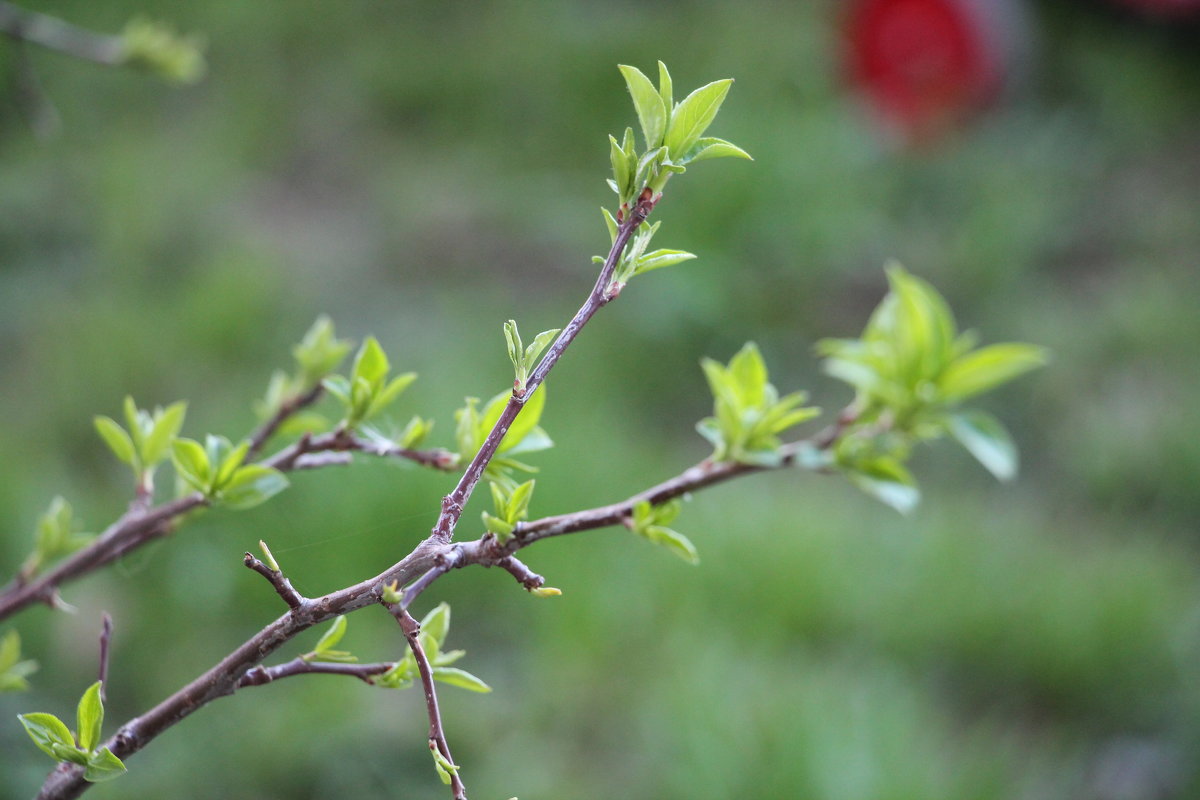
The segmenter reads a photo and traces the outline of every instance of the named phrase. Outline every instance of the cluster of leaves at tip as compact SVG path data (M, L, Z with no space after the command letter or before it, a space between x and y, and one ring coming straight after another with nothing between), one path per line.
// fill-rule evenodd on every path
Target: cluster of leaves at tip
M820 409L801 407L807 399L807 393L797 392L781 397L770 382L766 365L756 344L748 342L725 366L711 359L704 359L701 364L714 398L714 415L697 423L697 431L712 443L715 449L712 458L716 461L732 461L769 467L777 466L781 463L779 434L818 415Z
M391 367L388 359L375 337L369 336L363 343L355 357L349 377L337 375L326 378L324 384L326 390L341 402L345 410L345 415L342 425L347 428L353 428L375 417L398 398L401 393L417 379L416 373L408 372L389 379Z
M95 538L94 534L81 532L79 525L75 522L71 505L62 496L56 496L51 502L48 509L40 518L36 527L34 551L27 557L19 572L21 579L27 581L35 576L45 565L70 554L87 545Z
M538 425L545 405L546 389L544 383L525 401L523 410L516 418L502 440L484 475L507 489L515 488L517 483L513 476L513 471L536 472L537 468L512 458L516 455L546 450L554 445L547 432ZM478 452L502 414L513 393L506 391L495 395L480 411L478 398L471 397L465 398L465 406L455 411L457 452L461 460L468 461Z
M127 429L108 416L95 416L94 423L96 430L119 460L131 466L140 493L149 494L153 492L153 478L156 467L170 456L172 445L183 424L186 414L186 403L182 401L174 403L165 408L157 407L152 411L138 408L132 397L128 396L124 400L123 409Z
M129 21L122 33L120 59L123 64L149 72L172 83L188 84L198 82L205 74L204 38L195 35L181 36L168 24L139 17Z
M682 500L674 499L658 505L653 505L647 500L641 500L633 506L631 518L627 522L627 527L636 534L654 543L667 548L671 552L685 561L694 565L699 563L698 551L686 536L668 527L678 516L682 509Z
M516 525L527 517L529 505L535 485L535 480L530 480L515 486L510 486L494 481L489 483L493 500L495 513L482 512L482 517L486 530L497 538L502 543L507 542L512 536Z
M541 354L561 329L552 329L539 333L526 348L523 343L515 320L509 320L503 325L509 356L514 368L514 391L519 397L525 393L529 376L535 367Z
M703 136L726 98L732 79L719 80L698 88L677 104L673 100L672 79L665 65L659 61L659 83L657 88L637 67L623 65L619 67L632 97L642 133L644 149L638 150L633 129L627 127L621 141L610 135L610 160L614 176L607 181L618 197L619 207L615 215L602 208L612 241L616 240L619 224L623 222L646 191L652 198L660 194L671 175L684 173L689 164L707 159L725 157L751 158L744 150L723 139ZM695 258L694 254L672 249L647 250L658 227L658 223L642 228L636 233L617 263L611 285L617 292L635 275ZM604 257L595 257L600 264Z
M10 630L0 638L0 692L25 691L29 689L29 684L26 678L38 669L37 661L21 659L21 646L19 634L16 630Z
M247 439L235 446L226 437L209 434L203 445L197 441L185 438L176 439L173 445L173 460L177 475L187 485L205 495L210 501L235 510L248 509L260 504L287 488L288 480L278 469L260 464L244 464L251 443Z
M919 498L915 481L904 464L915 444L949 434L1000 480L1010 480L1017 472L1017 451L1008 432L995 417L981 410L962 410L960 404L1046 363L1045 349L1025 343L1003 343L977 348L978 337L972 332L959 333L948 304L932 286L893 263L887 268L889 290L858 339L828 339L817 344L828 373L852 385L856 391L854 427L839 440L832 454L834 464L865 490L903 511L912 508Z
M101 682L97 681L85 691L77 706L77 730L73 733L65 723L53 714L38 712L18 715L18 718L37 747L59 763L66 762L85 767L83 778L89 782L100 782L113 779L125 773L126 768L120 759L106 747L99 747L104 713Z
M264 422L299 402L306 395L318 387L341 363L353 347L353 341L337 338L332 320L322 314L307 331L300 342L293 347L292 353L296 366L292 374L277 369L271 376L265 397L255 404L256 415ZM330 424L323 415L305 408L288 415L279 428L279 434L288 435L325 430Z
M420 622L418 641L429 662L433 679L454 686L476 692L486 693L491 691L491 687L474 675L461 669L449 666L462 658L466 652L462 650L444 650L444 644L449 630L451 616L449 604L443 602L429 612ZM372 679L373 684L386 688L404 689L412 686L419 678L419 672L415 656L410 649L389 671Z

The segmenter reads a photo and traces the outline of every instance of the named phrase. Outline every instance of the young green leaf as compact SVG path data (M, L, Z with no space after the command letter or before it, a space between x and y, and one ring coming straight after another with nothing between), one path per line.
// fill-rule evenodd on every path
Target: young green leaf
M946 369L939 382L943 397L949 402L957 402L990 390L1046 363L1048 359L1045 349L1033 345L1017 343L991 345L961 356Z
M97 681L86 690L79 701L77 709L77 729L80 748L89 753L93 751L99 743L104 713L103 704L101 698L101 682Z
M133 442L129 435L122 427L109 417L97 415L94 419L94 426L99 434L115 455L122 462L133 465L136 457Z
M911 513L919 502L920 494L915 481L907 469L897 460L886 457L881 457L848 469L846 473L849 479L863 491L903 514Z
M375 336L368 336L358 351L352 368L351 377L352 381L359 378L366 380L368 384L376 388L386 376L390 368L387 357Z
M672 113L665 139L665 143L673 160L677 161L693 147L714 119L728 92L733 79L725 79L710 83L695 90L676 106Z
M746 151L723 139L712 137L700 137L687 153L676 159L675 163L682 166L709 159L727 157L735 157L750 160L754 160Z
M657 525L650 525L645 530L645 537L650 541L666 547L671 552L690 564L695 565L699 564L699 556L697 550L687 537L672 529Z
M212 468L206 450L200 443L190 439L180 438L174 441L172 445L173 462L177 473L183 480L197 490L207 493L210 489L212 474Z
M667 120L667 110L663 98L644 74L634 66L619 65L619 69L624 77L632 97L642 130L647 150L653 150L661 146Z
M0 692L19 691L25 691L29 689L29 684L26 677L36 671L38 667L37 662L32 660L20 661L20 638L18 632L14 629L0 637Z
M491 687L479 678L470 673L460 669L451 667L432 667L432 673L434 680L479 693L487 693L492 691Z
M320 314L305 334L300 343L293 348L292 353L300 372L298 382L300 391L315 385L338 366L354 345L350 340L340 340L336 337L333 323L328 316Z
M430 743L430 749L434 759L435 767L437 773L444 784L449 785L452 781L452 775L459 771L459 767L448 760L437 748L435 743L431 738Z
M444 642L450 626L451 611L448 603L443 602L427 613L420 623L421 633L431 641L436 643L440 647Z
M152 418L152 423L142 445L141 459L144 466L151 467L168 457L171 443L179 433L185 419L187 406L185 402L180 401L172 404L165 409L156 409Z
M671 113L674 106L672 94L673 90L672 85L672 80L665 64L661 60L658 61L659 75L659 93L664 103L665 108L668 118Z
M219 489L219 500L224 506L233 510L245 510L261 504L288 487L289 481L278 469L258 464L252 464L238 468L223 488Z
M53 714L38 712L18 715L18 718L37 747L57 761L65 760L56 751L55 744L60 748L75 748L74 738L66 725Z
M993 416L983 411L971 410L951 415L948 422L948 430L955 439L990 472L1000 481L1012 480L1017 474L1018 460L1016 447L1003 425Z
M119 777L126 772L126 768L122 761L105 746L98 751L93 753L88 757L85 767L84 779L89 782L96 783L107 781Z
M318 654L324 651L333 649L342 639L348 626L348 622L346 616L339 616L334 621L318 641L313 652Z

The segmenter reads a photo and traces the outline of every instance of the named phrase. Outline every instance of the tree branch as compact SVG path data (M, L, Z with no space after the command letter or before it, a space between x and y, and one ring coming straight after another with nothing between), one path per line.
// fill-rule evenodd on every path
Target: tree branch
M247 551L243 560L244 565L263 576L271 585L289 607L293 609L300 608L307 600L292 585L289 579L284 576L281 571L273 569Z
M318 401L324 392L323 385L319 380L311 389L282 403L275 413L250 436L250 445L245 461L253 461L271 437L285 421L301 410Z
M646 188L630 214L621 224L593 289L584 303L546 352L526 382L525 391L519 395L514 392L493 428L467 467L455 489L443 499L442 511L433 529L433 537L447 543L452 539L455 528L466 504L517 416L574 339L596 312L613 298L608 289L613 273L628 240L653 209L657 199Z
M369 684L373 683L372 677L385 673L394 666L394 662L381 662L365 664L332 662L310 662L298 657L291 661L271 667L257 666L245 672L237 682L236 688L242 688L263 685L284 678L306 674L325 674L355 677Z
M423 688L430 725L429 744L431 751L436 750L452 768L447 769L443 768L449 775L454 800L467 800L465 787L458 773L445 736L431 666L419 639L420 625L406 610L396 607L390 609L400 625L416 661Z
M91 572L144 545L173 531L178 518L189 511L209 505L210 501L197 491L181 498L153 507L146 507L150 498L139 496L126 513L94 540L35 579L17 578L0 592L0 621L29 605L39 602L52 603L61 585ZM374 442L341 430L319 436L303 435L300 440L258 463L284 471L327 466L335 462L316 458L323 453L336 454L356 451L384 457L403 458L425 466L445 471L453 467L457 456L443 449L413 450Z

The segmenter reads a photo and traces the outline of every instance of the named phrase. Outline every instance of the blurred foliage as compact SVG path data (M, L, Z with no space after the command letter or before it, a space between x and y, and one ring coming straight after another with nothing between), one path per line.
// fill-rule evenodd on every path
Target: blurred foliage
M606 247L595 209L608 200L609 135L633 124L618 62L650 70L661 57L682 87L718 74L736 77L720 127L757 161L713 163L694 181L673 182L655 214L696 261L646 276L602 312L551 376L551 399L540 422L559 445L542 455L531 517L613 502L707 455L691 425L710 411L700 358L724 360L754 338L781 386L807 388L822 408L845 405L850 393L818 373L814 342L856 335L887 288L882 266L892 256L944 292L959 322L991 341L1034 341L1054 351L1054 365L983 402L1010 428L1026 459L1018 482L999 487L949 448L918 455L927 501L904 520L840 483L801 473L761 476L699 494L681 520L705 558L694 570L617 530L563 538L530 549L526 560L565 594L537 603L500 571L464 570L441 580L426 602L454 605L456 638L493 694L445 693L447 732L473 797L886 798L1195 797L1200 736L1199 416L1189 390L1199 384L1197 291L1200 86L1195 42L1076 4L1044 4L1028 80L971 129L919 152L895 152L878 140L840 77L837 3L718 3L326 4L118 0L101 4L29 3L99 30L118 30L139 13L206 36L207 78L184 88L30 49L29 56L63 123L57 139L37 141L7 87L0 117L0 368L2 572L19 570L50 498L65 496L84 530L100 530L127 506L131 481L91 426L131 394L148 407L189 399L184 435L245 435L272 369L289 366L288 349L321 311L356 341L374 333L398 370L423 377L388 410L398 427L414 413L437 421L428 444L450 446L463 396L490 397L513 380L496 327L514 317L534 331L562 325L595 279L587 256ZM66 589L74 616L34 607L2 628L20 630L20 657L39 662L30 693L0 695L0 797L31 797L47 770L14 715L34 710L66 715L94 677L101 610L116 619L106 715L110 725L141 712L205 669L282 610L275 593L239 561L265 535L300 591L316 595L376 573L427 533L453 477L364 459L360 467L294 474L291 489L248 513L209 512L172 537ZM90 796L223 798L446 795L429 769L420 696L380 694L350 681L314 675L247 691L206 708L129 762L129 775ZM355 614L354 650L365 662L399 657L404 640L386 613ZM464 517L464 536L491 502L484 491ZM0 71L10 87L17 65L7 44ZM280 656L311 651L316 633Z

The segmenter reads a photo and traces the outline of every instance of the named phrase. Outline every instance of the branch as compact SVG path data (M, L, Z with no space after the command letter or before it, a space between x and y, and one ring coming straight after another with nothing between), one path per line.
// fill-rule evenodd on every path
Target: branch
M150 498L139 496L127 512L94 540L36 579L17 578L0 592L0 621L29 605L39 602L54 604L60 585L85 575L150 542L172 532L179 517L196 508L209 505L210 500L196 492L155 507L146 507ZM453 467L457 456L443 449L413 450L374 442L341 430L315 437L305 434L300 440L258 463L284 471L322 467L344 462L340 459L320 458L321 454L334 455L356 451L387 457L404 458L422 465L445 471Z
M272 586L288 606L293 609L300 608L307 601L292 585L289 579L284 576L281 571L272 568L246 551L243 561L244 565L266 578Z
M298 657L291 661L271 667L257 666L245 672L237 682L236 688L242 688L263 685L284 678L305 674L325 674L355 677L369 684L373 684L372 677L385 673L395 665L393 662L381 662L366 664L331 662L310 662Z
M324 391L322 383L318 381L312 388L283 402L273 415L256 430L250 437L250 446L245 458L247 462L252 461L259 453L273 434L277 431L281 424L301 410L311 405L319 400Z
M586 300L549 348L526 382L525 391L519 395L514 392L493 428L470 463L453 491L443 499L442 511L433 529L432 536L445 544L452 539L456 525L474 489L486 470L514 420L574 339L595 313L615 296L609 293L609 283L625 246L632 234L651 212L658 199L646 188L631 213L621 224L594 287Z
M54 17L22 9L7 2L0 2L0 31L13 39L33 43L84 60L107 66L117 66L123 63L123 39L118 36L104 35L76 26Z
M445 768L439 759L439 768L449 774L454 800L467 800L465 786L458 774L458 770L454 762L444 733L431 666L419 639L420 625L407 611L397 607L390 608L401 627L415 658L423 687L430 726L429 739L429 748L441 755L450 768Z
M0 621L31 604L38 602L52 603L61 584L79 577L109 563L133 549L171 532L178 517L191 510L208 504L208 499L196 492L150 509L143 509L136 505L88 544L39 577L26 582L16 581L9 584L0 595Z

